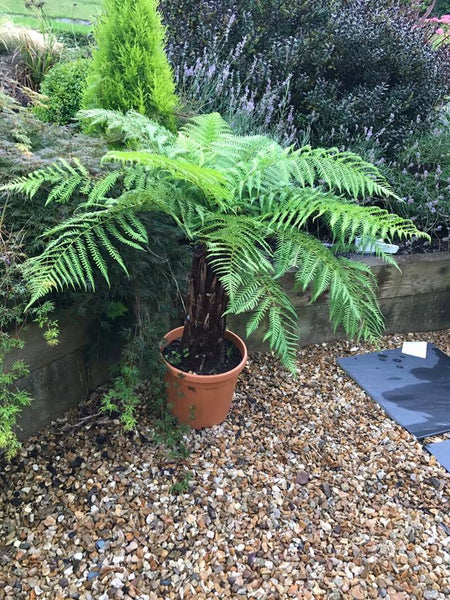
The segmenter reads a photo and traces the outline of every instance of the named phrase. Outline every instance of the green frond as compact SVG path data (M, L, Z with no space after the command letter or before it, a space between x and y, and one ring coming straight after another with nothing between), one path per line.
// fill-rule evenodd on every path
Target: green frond
M86 205L93 204L97 204L104 200L109 192L110 192L117 183L122 176L122 172L119 170L114 170L104 176L94 183L93 183L89 192L88 200Z
M261 325L266 317L268 311L272 303L272 299L266 295L265 297L261 298L254 310L247 323L246 334L248 337L258 330Z
M139 192L145 192L148 186L153 184L153 175L150 169L139 164L134 163L126 167L123 185L125 191L133 190Z
M293 177L302 187L318 185L320 181L324 181L329 190L345 191L354 199L366 196L396 197L390 186L377 168L352 152L341 152L337 148L325 149L312 149L309 145L291 153L291 169Z
M226 207L224 203L230 196L229 190L227 189L225 176L219 171L209 168L199 166L194 164L183 158L171 158L161 155L144 152L125 152L111 151L106 154L103 160L106 162L113 161L124 163L137 162L142 165L160 170L170 176L173 180L177 180L194 185L208 200Z
M291 228L300 229L311 219L322 218L328 225L332 233L335 243L340 250L348 250L356 235L362 237L365 242L372 243L379 238L392 240L396 237L400 239L409 238L413 236L422 237L429 237L424 233L420 232L411 221L398 216L376 206L362 206L344 200L327 192L323 192L319 189L309 189L305 188L286 192L282 197L284 201L277 203L271 202L270 210L266 209L264 216L270 220L270 225L276 230L280 232ZM260 201L267 204L266 200L263 196Z
M256 310L260 304L261 299L264 291L257 279L249 278L251 279L242 286L233 296L228 309L225 314L239 314L250 311Z
M212 144L225 135L230 135L232 132L228 123L223 119L219 113L211 113L194 117L185 125L180 130L181 141L185 138L195 143L197 148L203 150L209 149Z
M270 247L264 240L265 228L256 220L244 215L215 215L209 214L204 224L198 231L198 236L207 246L210 263L219 277L230 299L233 299L239 287L243 284L244 280L251 273L266 273L272 271L272 266L265 256L270 252Z
M55 163L45 168L36 170L25 176L19 177L0 187L0 191L6 191L18 194L23 194L29 198L33 197L45 183L51 185L51 190L47 199L47 204L52 201L63 203L67 201L78 187L85 187L90 184L90 178L84 166L78 161L74 159L74 167L64 159L58 159Z
M245 160L237 161L234 166L227 169L227 176L228 184L238 202L247 199L251 203L256 202L259 197L263 194L269 193L282 186L282 182L289 183L291 177L288 162L286 158L288 152L276 144L272 143L271 145L263 150L256 151L254 155Z
M208 152L207 155L214 164L220 164L225 171L239 163L245 163L255 157L258 153L262 156L268 152L273 153L274 148L278 148L283 153L283 149L275 142L269 138L261 135L247 136L238 136L230 134L224 134L210 144L207 148Z
M291 301L280 285L267 273L250 276L243 286L230 300L229 307L227 313L232 314L240 314L252 311L247 323L246 333L248 337L264 324L266 331L264 340L269 342L270 348L279 355L281 362L294 374L296 370L296 357L299 338L299 325L297 315Z
M299 337L295 332L298 328L298 319L293 308L291 303L280 302L280 305L271 306L269 310L267 331L264 337L264 341L269 341L270 347L280 358L281 362L292 374L296 374L297 370L296 359Z
M264 340L269 342L270 348L278 354L283 365L292 373L296 374L296 358L299 339L299 322L295 309L290 299L279 283L268 273L263 272L254 276L247 283L246 287L240 290L230 302L229 312L240 313L255 309L247 324L247 336L251 336L263 323L266 329ZM251 289L253 285L258 285L258 300L253 304L250 298Z
M313 237L302 232L293 231L288 235L299 244L295 256L295 261L298 268L295 278L296 284L304 290L311 285L311 302L315 301L320 295L329 289L329 302L330 318L335 329L341 325L349 336L371 340L379 338L383 328L383 319L378 305L376 280L369 267L363 263L336 256L318 240Z
M300 250L298 242L295 235L290 237L289 232L286 234L282 231L276 235L275 240L276 247L273 256L275 274L275 278L279 278L289 271L291 268L295 267L299 264L300 256Z
M54 290L61 290L66 287L74 288L95 289L95 282L93 264L109 285L108 265L105 256L108 255L128 273L118 248L114 242L125 243L137 249L142 249L147 240L145 229L133 212L125 212L120 208L103 207L97 210L76 214L63 223L55 227L45 235L55 236L40 256L29 259L24 265L24 273L29 285L31 296L30 305Z
M146 148L155 152L164 153L167 148L172 146L175 140L174 134L161 125L142 114L134 111L129 111L125 114L119 111L100 109L81 110L77 114L78 118L89 125L94 128L98 127L105 132L108 141L115 143L121 143L134 148Z

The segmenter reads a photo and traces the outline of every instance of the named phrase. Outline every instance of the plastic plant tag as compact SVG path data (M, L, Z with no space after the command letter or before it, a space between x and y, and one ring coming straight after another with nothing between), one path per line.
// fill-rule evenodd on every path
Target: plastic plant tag
M402 353L408 355L426 359L427 355L427 342L403 342L402 349Z
M377 249L378 250L388 254L395 254L399 251L399 246L397 245L386 243L381 239L376 240L373 244L364 244L362 237L355 237L355 245L357 250L365 254L375 254Z

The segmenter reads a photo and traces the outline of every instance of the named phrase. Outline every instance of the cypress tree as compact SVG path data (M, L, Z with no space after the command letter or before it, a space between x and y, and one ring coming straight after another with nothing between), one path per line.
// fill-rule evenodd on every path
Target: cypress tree
M159 122L170 129L175 130L175 119L174 112L177 102L172 72L164 51L165 33L158 10L158 0L103 0L101 17L95 31L96 48L88 75L82 104L84 109L99 108L123 111L134 110Z

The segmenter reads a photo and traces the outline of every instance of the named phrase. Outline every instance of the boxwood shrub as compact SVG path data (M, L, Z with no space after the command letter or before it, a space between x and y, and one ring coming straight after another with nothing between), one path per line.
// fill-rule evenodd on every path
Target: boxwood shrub
M61 62L51 69L44 78L40 91L48 98L45 99L44 106L36 107L36 113L39 118L45 121L60 124L67 124L73 119L80 107L81 100L86 81L87 71L90 63L89 59L78 59L78 60L67 62Z

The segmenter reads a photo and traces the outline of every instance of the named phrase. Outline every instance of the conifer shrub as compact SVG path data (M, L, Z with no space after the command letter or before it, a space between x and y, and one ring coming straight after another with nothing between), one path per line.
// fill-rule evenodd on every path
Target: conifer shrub
M97 47L93 54L93 60L88 75L86 88L83 97L83 108L101 108L125 112L133 110L160 122L170 129L175 129L175 118L174 113L177 103L172 73L164 51L165 33L157 8L158 0L103 0L101 17L94 34Z
M43 105L36 108L36 113L42 120L59 124L67 124L73 119L80 108L82 96L86 81L87 72L90 62L87 58L73 61L60 63L51 69L44 78L40 92L47 97Z

